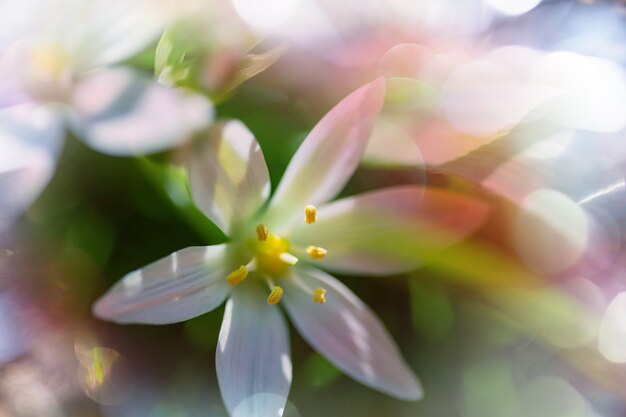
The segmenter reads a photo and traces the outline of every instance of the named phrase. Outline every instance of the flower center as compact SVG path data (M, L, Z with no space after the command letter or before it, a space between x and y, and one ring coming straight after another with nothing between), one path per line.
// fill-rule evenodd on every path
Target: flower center
M286 274L290 266L294 265L298 262L298 258L289 253L290 248L290 244L288 240L280 237L272 233L268 233L265 240L257 240L252 242L254 257L256 264L256 269L260 274L267 275L273 278L278 278Z
M291 244L287 239L271 233L264 224L257 224L256 229L256 239L250 241L249 245L253 258L248 265L242 265L226 277L229 284L236 285L246 280L250 271L254 271L267 282L272 290L267 300L268 304L277 304L282 299L284 291L281 287L274 284L274 280L282 277L288 272L290 267L296 264L300 260L291 253ZM306 254L313 260L318 260L324 258L328 252L324 248L313 246L309 246L305 248L293 248L297 254ZM326 302L325 294L326 290L322 288L304 289L311 293L313 302L321 304ZM315 224L317 212L315 207L311 205L306 205L304 220L306 224Z
M28 51L28 61L20 74L27 89L34 95L41 99L52 100L60 100L65 98L71 85L73 77L72 64L72 58L69 51L63 46L56 42L44 42L35 45Z
M32 51L31 60L34 69L40 74L45 75L51 78L58 78L70 67L71 61L70 55L66 49L59 44L50 42L38 46Z

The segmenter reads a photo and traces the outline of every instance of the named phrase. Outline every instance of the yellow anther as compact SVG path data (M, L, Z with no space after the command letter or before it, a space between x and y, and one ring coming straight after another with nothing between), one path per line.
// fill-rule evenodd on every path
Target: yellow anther
M279 258L283 263L294 266L298 261L298 258L295 256L287 252L284 252L279 255Z
M317 303L322 304L326 302L325 293L326 295L326 291L323 287L319 287L315 289L313 293L313 301Z
M315 259L321 259L325 257L328 251L323 248L314 246L308 246L306 249L307 254L312 258Z
M230 285L236 285L240 283L246 279L248 275L249 271L246 267L242 265L236 270L232 272L227 276L227 280Z
M308 225L309 224L315 223L317 211L315 206L311 205L307 205L305 208L305 221Z
M275 305L279 303L282 298L284 293L283 289L279 286L273 286L272 290L267 299L267 303L271 305Z
M267 241L269 234L268 228L263 224L259 224L256 226L257 240L260 241Z

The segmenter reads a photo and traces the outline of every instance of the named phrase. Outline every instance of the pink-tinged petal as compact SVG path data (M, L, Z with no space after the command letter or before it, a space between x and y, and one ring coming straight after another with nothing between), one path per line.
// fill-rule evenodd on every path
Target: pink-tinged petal
M416 145L422 153L425 165L434 166L440 165L457 159L479 148L500 138L503 133L489 136L479 136L467 134L458 130L446 120L438 117L433 117L425 120L413 136Z
M217 225L228 235L236 225L252 216L266 202L270 192L270 180L267 166L262 151L253 134L240 121L232 120L214 127L203 144L203 149L191 156L188 166L190 185L193 198L198 207Z
M266 295L253 285L237 287L226 305L223 322L220 332L216 360L217 375L223 400L231 417L278 417L282 416L291 384L292 370L287 326L278 306L266 304Z
M406 272L417 267L424 259L438 250L458 242L477 230L483 223L488 213L488 206L481 201L452 192L432 187L397 186L358 195L333 202L318 208L316 222L310 225L304 224L297 227L291 237L292 243L300 247L312 245L327 249L327 255L322 259L312 261L318 266L338 272L374 275Z
M385 95L386 87L384 78L378 79L360 88L344 99L320 120L301 145L286 170L271 203L269 217L271 223L279 218L279 223L284 222L284 214L300 215L306 204L318 205L330 200L343 188L355 170L362 156L375 121L380 113Z
M382 323L368 307L353 293L346 287L328 274L316 269L297 268L289 279L282 281L285 293L283 302L294 324L305 340L346 374L365 385L404 400L416 400L422 398L422 389L420 384ZM323 305L315 303L309 291L318 287L326 288L326 301Z
M128 274L95 303L93 311L96 316L102 319L122 323L166 324L184 321L208 312L219 306L227 296L229 289L226 279L229 271L222 260L225 256L226 244L203 247L190 247L174 253L145 267Z
M409 127L403 118L389 116L380 119L376 124L373 131L364 153L362 164L377 167L382 167L415 168L424 166L424 160L421 150L416 144L415 140L411 136Z
M80 81L74 91L72 102L75 112L76 129L89 145L102 152L114 155L135 155L160 151L183 143L191 134L208 126L213 121L213 108L210 102L204 97L186 90L166 87L150 80L137 72L127 69L118 68L98 71L91 73Z
M626 292L621 292L610 303L602 319L599 331L598 342L598 348L601 354L608 360L615 363L626 363Z
M433 58L434 53L422 45L407 43L403 43L395 46L388 50L382 57L379 62L379 72L387 76L394 77L406 77L419 78L422 69L429 60Z
M10 107L0 110L0 230L7 228L20 213L28 208L38 196L53 175L64 132L59 119L55 114L46 108L29 104Z

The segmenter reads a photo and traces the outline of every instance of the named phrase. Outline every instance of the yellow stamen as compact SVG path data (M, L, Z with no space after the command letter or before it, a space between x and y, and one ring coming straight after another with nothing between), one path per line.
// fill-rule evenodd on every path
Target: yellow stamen
M321 259L325 257L328 251L323 248L314 246L308 246L306 249L307 254L312 258L315 259Z
M279 259L283 262L289 265L294 265L298 262L298 258L295 256L287 252L284 252L279 255Z
M271 305L275 305L279 303L283 296L284 291L283 290L280 286L273 286L272 290L267 299L267 303Z
M313 295L313 301L320 304L324 304L326 302L325 293L326 295L326 290L321 287L317 287L319 288L315 288Z
M242 265L236 270L230 273L226 278L229 284L234 286L240 283L246 279L248 275L249 271L246 267Z
M315 223L316 219L316 213L317 215L316 207L312 205L307 205L305 208L305 221L308 225L309 224Z
M263 224L259 224L256 226L257 240L260 241L267 241L269 234L268 228Z

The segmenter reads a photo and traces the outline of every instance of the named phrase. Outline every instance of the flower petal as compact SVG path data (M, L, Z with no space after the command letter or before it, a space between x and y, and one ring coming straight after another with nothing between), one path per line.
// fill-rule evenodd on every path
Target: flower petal
M189 162L189 176L192 195L199 208L227 234L232 230L232 226L254 214L266 201L270 192L270 182L268 170L262 151L254 136L241 121L233 120L215 127L212 131L201 152L194 153Z
M29 104L9 107L0 111L0 230L8 227L17 216L31 204L43 189L53 175L63 138L63 130L59 119L54 113L43 107L39 107Z
M272 200L268 217L271 226L276 221L280 224L284 223L284 213L299 215L306 204L318 205L331 199L343 188L355 170L360 161L375 121L381 110L387 87L383 78L378 79L360 88L344 99L322 118L305 139L288 166Z
M90 6L86 11L88 20L82 23L89 36L88 40L92 43L84 46L83 50L91 53L88 63L91 67L111 65L129 58L147 48L151 42L156 41L167 22L165 15L165 10L159 10L159 6L148 0L142 0L129 2L125 0L99 0L89 2Z
M226 245L216 245L204 247L190 247L174 253L141 269L128 274L95 303L93 310L95 315L103 319L121 323L167 324L184 321L208 312L219 306L223 302L229 291L226 277L229 272L221 260L225 255Z
M478 229L485 219L489 209L483 202L448 191L431 187L397 186L353 196L324 205L318 209L316 223L311 225L301 224L295 229L291 239L294 244L303 247L310 245L322 247L328 251L323 259L313 261L318 265L334 271L374 275L406 272L417 267L430 253L457 242Z
M283 302L295 326L306 341L349 376L366 385L395 397L406 400L416 400L422 397L422 388L392 339L378 318L355 294L337 280L322 271L312 268L297 268L289 279L282 281L285 293ZM311 295L306 289L313 289L319 287L326 288L326 302L321 305L313 302Z
M209 125L213 118L213 108L209 101L203 96L180 89L175 89L163 86L129 69L117 68L94 72L82 79L76 87L72 99L72 103L76 113L76 128L90 146L102 152L114 155L134 155L160 151L184 142L190 134Z
M292 373L287 326L281 312L276 306L268 305L265 301L265 296L256 288L249 286L236 289L227 304L221 329L216 357L217 375L223 399L231 417L282 417L291 382Z

